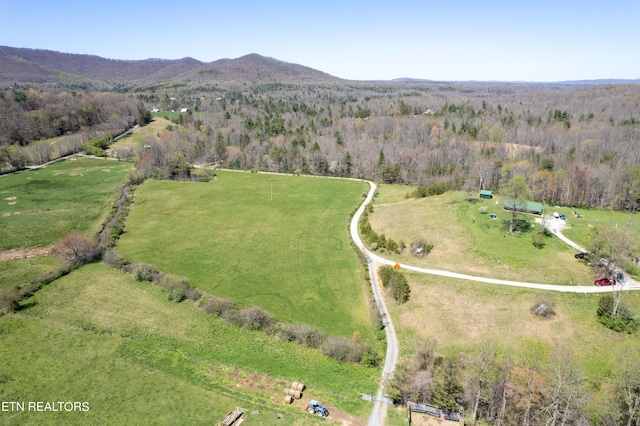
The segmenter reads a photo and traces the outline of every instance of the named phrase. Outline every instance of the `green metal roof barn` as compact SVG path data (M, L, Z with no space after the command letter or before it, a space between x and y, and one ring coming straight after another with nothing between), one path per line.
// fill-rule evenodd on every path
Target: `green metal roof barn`
M516 206L517 210L528 213L537 214L542 214L543 208L542 203L530 202L518 202ZM514 200L505 200L503 204L503 208L507 210L512 210L514 205Z

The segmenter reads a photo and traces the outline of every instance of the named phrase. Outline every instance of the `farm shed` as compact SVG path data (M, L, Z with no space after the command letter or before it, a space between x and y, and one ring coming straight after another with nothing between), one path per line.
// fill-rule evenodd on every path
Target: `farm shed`
M492 199L493 195L492 196L492 191L488 190L481 190L479 193L479 198L486 199Z
M516 206L517 210L528 213L541 215L543 208L541 203L529 202L518 202ZM514 202L513 200L505 200L502 207L506 210L513 210Z

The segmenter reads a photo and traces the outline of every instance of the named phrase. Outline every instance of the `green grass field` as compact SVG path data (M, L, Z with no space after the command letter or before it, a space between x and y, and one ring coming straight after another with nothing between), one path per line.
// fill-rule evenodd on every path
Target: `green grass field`
M260 416L247 416L247 424L272 424L274 409L284 416L277 424L313 424L315 419L304 414L300 403L289 406L282 405L282 390L293 381L301 381L307 384L306 396L323 400L334 409L365 417L370 407L357 393L375 393L380 370L333 362L316 351L263 334L231 326L218 318L209 317L189 302L171 303L165 294L152 284L136 282L133 278L102 264L89 264L45 287L24 303L26 308L13 315L0 317L3 349L0 353L0 396L3 401L87 401L91 407L89 413L64 413L54 416L49 413L1 413L12 422L42 424L80 423L111 424L115 422L155 424L199 424L219 421L230 409L238 406L263 412Z
M36 170L0 177L0 251L20 247L40 247L55 243L61 236L73 232L79 232L89 235L97 233L101 222L109 211L111 203L115 198L115 188L124 182L127 175L131 170L133 164L78 157L74 157Z
M433 251L425 257L413 257L407 248L402 254L385 253L388 257L404 263L487 277L533 282L575 285L584 285L592 282L589 267L574 259L575 250L560 240L551 236L544 239L545 245L542 249L534 248L531 238L542 226L534 223L536 215L520 215L522 219L530 220L533 226L517 235L509 235L508 230L509 213L493 200L473 204L465 200L465 195L460 192L449 192L441 195L418 199L404 199L404 194L411 191L409 187L382 186L369 220L374 230L398 242L403 240L407 246L418 238L422 238L434 245ZM567 217L569 227L575 222L582 220ZM498 221L490 218L490 213L497 214ZM486 213L480 212L480 207L486 207ZM571 238L571 231L566 235Z
M4 288L15 286L21 286L28 283L32 279L55 269L60 266L61 262L59 258L50 256L48 257L41 257L29 259L23 259L0 262L0 290Z
M243 307L257 305L275 315L282 322L305 323L318 327L327 333L351 337L356 330L365 339L372 339L372 327L368 297L369 290L363 278L363 267L359 264L348 233L349 215L361 201L367 187L364 183L341 180L230 172L219 172L216 180L208 183L184 183L160 181L148 181L138 189L127 224L127 229L116 249L131 261L151 264L163 272L188 277L193 285L215 295L231 299Z

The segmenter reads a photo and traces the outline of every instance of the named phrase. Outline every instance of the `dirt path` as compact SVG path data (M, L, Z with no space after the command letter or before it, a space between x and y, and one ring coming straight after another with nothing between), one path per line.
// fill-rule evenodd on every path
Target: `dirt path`
M371 280L372 289L378 310L385 326L387 345L386 356L381 379L372 411L368 420L368 426L384 426L386 417L388 402L384 396L384 384L387 380L392 378L398 359L399 347L393 324L387 310L377 276L377 269L380 263L364 245L359 236L358 229L358 224L361 216L365 208L371 201L376 191L376 185L372 182L365 181L370 185L370 190L367 197L353 217L350 226L350 232L353 240L356 245L364 254L368 262L369 273Z
M49 245L51 246L32 248L20 248L12 249L4 251L0 251L0 262L15 260L26 259L30 258L43 257L50 255L54 249L54 245Z

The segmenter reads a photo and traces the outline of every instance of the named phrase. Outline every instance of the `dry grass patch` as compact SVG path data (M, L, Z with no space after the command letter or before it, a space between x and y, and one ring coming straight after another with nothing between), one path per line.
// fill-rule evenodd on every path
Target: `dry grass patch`
M390 204L375 205L374 211L369 220L373 229L379 233L383 233L388 238L390 237L397 241L403 240L407 246L420 235L435 247L428 257L428 265L447 264L452 257L458 258L460 252L468 252L473 248L474 242L472 236L465 232L465 228L456 218L456 207L450 204L446 204L447 196L442 195L429 198L417 199L410 199ZM406 258L416 259L413 263L423 258L413 258L407 255ZM434 207L439 209L438 213L433 211Z
M437 340L439 351L446 353L473 352L486 340L497 342L506 350L517 352L525 340L533 338L538 339L548 348L565 348L571 351L582 366L586 376L605 376L616 368L616 357L610 356L628 342L635 342L638 337L611 332L597 322L595 314L600 294L571 294L548 292L471 282L413 273L407 273L412 293L409 302L400 306L390 303L395 326L404 345L401 349L403 353L411 353L417 343L433 339ZM555 315L545 318L536 316L530 309L541 296L555 304ZM640 294L630 293L625 298L633 305L640 306Z

